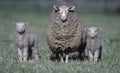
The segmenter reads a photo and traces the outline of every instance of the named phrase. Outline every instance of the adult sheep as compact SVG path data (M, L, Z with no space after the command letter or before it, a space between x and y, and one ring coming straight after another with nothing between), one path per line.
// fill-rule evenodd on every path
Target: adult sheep
M84 52L84 51L86 44L86 35L85 33L83 24L81 24L76 15L75 10L75 6L66 6L68 5L55 6L54 4L53 8L54 8L52 13L51 16L51 21L49 27L48 25L47 34L47 42L51 51L52 51L52 57L55 58L59 58L62 62L66 62L67 64L68 60L68 57L69 53L78 51L80 54L81 57L82 55Z

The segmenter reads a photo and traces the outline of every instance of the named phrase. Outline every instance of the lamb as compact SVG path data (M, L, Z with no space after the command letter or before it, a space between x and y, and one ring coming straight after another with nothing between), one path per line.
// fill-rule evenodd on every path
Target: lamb
M59 6L55 6L54 4L53 9L54 7L53 11L51 15L51 21L49 27L48 25L47 34L47 42L51 51L52 51L52 55L51 56L54 60L54 58L56 59L60 59L60 61L68 63L66 62L68 62L69 54L69 53L78 51L78 53L79 51L81 58L83 54L84 56L84 52L86 45L86 36L84 28L84 25L79 22L79 20L76 15L75 10L75 6L68 6L64 4L64 5Z
M98 32L99 28L95 27L88 27L90 28L86 27L85 29L86 29L88 35L87 40L87 47L89 55L89 57L90 61L95 63L99 61L97 60L101 58L102 48L102 43L99 37L98 36Z
M13 22L13 24L16 28L17 32L16 37L16 46L18 51L19 61L26 61L31 58L32 54L33 51L34 57L37 61L39 56L38 55L38 39L36 35L32 34L26 32L25 29L28 24L28 22Z

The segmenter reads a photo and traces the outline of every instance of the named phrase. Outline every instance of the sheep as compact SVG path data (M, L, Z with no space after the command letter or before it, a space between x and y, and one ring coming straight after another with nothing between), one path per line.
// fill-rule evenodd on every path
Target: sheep
M87 47L88 51L89 55L88 53L90 61L95 63L98 62L98 59L101 59L102 49L102 44L101 40L98 36L98 32L99 28L95 27L88 27L90 28L86 27L85 29L86 29L88 35L87 36Z
M83 54L84 56L84 52L86 45L86 36L84 28L84 25L80 23L78 18L77 18L75 10L75 6L69 6L65 5L57 6L54 5L53 7L53 11L51 15L51 21L48 27L47 32L47 42L49 47L52 52L51 58L60 59L60 61L68 63L69 53L78 51L78 53L79 51L81 58Z
M18 51L18 55L19 61L28 61L26 60L30 59L31 55L32 57L32 51L34 55L34 57L37 61L39 56L38 55L38 39L36 35L35 34L31 34L26 32L25 29L28 24L28 22L13 22L13 24L16 28L17 32L16 37L16 46Z

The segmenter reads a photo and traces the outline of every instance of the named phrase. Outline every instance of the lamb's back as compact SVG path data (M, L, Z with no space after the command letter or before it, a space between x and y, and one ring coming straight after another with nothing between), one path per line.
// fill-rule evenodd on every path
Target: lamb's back
M30 46L34 46L36 44L37 46L38 42L38 37L34 34L29 33L29 34L26 35L30 38L28 38L29 40L28 39L29 45Z

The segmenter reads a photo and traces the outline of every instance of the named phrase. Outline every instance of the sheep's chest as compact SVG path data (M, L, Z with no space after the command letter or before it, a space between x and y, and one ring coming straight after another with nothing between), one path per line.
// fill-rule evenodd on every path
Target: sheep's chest
M68 36L68 32L69 30L65 28L64 28L60 29L60 31L59 36L63 36L61 37L66 38Z
M96 51L94 50L98 49L98 44L96 39L88 39L87 42L87 46L89 50L91 50Z
M26 37L18 36L16 42L17 42L17 46L21 48L25 48L23 47L27 46L28 42L27 44L27 38Z
M70 39L71 35L72 37L74 32L75 32L76 28L73 28L73 26L70 26L68 23L68 22L64 23L60 23L62 24L58 23L57 25L53 27L53 31L56 32L56 35L54 36L60 40L65 40ZM55 34L55 33L54 32L54 34Z

